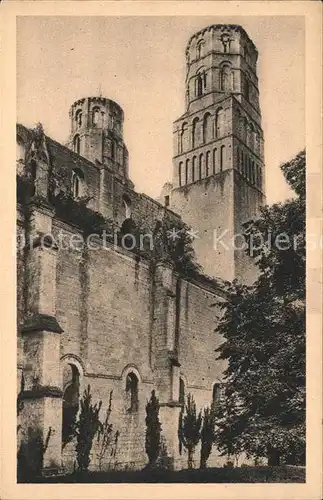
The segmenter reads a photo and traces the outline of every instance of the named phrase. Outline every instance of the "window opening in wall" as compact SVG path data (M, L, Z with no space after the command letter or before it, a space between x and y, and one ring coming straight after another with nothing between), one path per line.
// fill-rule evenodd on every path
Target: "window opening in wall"
M210 152L209 150L206 154L206 164L205 169L206 173L205 174L207 178L209 175L210 159Z
M78 127L81 127L82 123L82 110L78 110L76 113L75 118L76 123Z
M231 86L232 82L231 68L230 65L226 64L222 66L221 73L220 82L221 80L221 90L225 92L228 92L232 90Z
M62 422L62 440L63 446L68 442L73 434L75 422L77 414L79 407L79 398L80 376L79 372L75 365L69 364L64 370L65 379L67 379L67 383L65 385L63 395Z
M220 149L220 171L223 171L224 163L225 159L224 154L225 156L225 147L223 144Z
M75 135L73 141L73 146L74 152L78 153L79 155L80 153L80 137L79 135Z
M198 97L202 95L203 93L203 79L201 74L199 74L196 79L196 96Z
M185 173L185 184L188 184L189 174L189 159L186 160Z
M131 372L127 375L126 382L126 391L130 404L130 405L127 411L130 412L134 412L138 411L138 379L136 375L132 372Z
M123 197L123 199L122 203L124 215L126 219L129 219L131 216L131 201L129 197L125 194Z
M198 128L199 122L199 118L195 117L192 124L192 148L194 148L196 147L198 143L197 138Z
M182 169L183 164L181 161L179 164L178 174L179 176L179 186L182 186L182 172L183 174Z
M79 169L77 168L72 171L71 188L72 192L72 196L75 198L79 198L82 194L82 189L84 180L84 176L83 172Z
M203 57L204 55L204 48L205 44L203 40L200 40L197 44L197 59L199 59Z
M203 175L203 154L201 153L199 157L199 180L201 180Z
M93 125L97 125L99 123L100 113L100 108L98 107L94 107L92 111L92 121Z
M184 381L181 376L179 380L179 403L183 405L185 404L185 386Z
M183 152L188 149L187 141L188 125L186 122L182 124L182 127L180 135L180 142L179 147L180 153Z
M212 393L212 401L214 405L218 405L220 402L223 396L224 390L224 384L218 383L214 383Z
M170 203L170 196L168 195L167 194L164 198L164 203L165 207L169 207Z
M196 181L195 180L196 168L196 156L193 157L192 166L192 182Z
M213 174L217 173L216 172L216 168L217 156L217 149L216 147L213 151Z

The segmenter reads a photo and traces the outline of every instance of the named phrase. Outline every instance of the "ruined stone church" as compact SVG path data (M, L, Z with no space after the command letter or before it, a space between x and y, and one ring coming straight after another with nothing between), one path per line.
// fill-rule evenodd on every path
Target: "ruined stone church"
M43 461L44 471L72 470L75 465L75 442L63 443L70 413L76 412L84 390L89 384L94 402L102 401L102 418L109 403L109 395L112 390L111 422L119 434L118 445L112 454L104 459L103 467L140 468L147 463L145 448L145 406L154 388L159 399L162 433L168 456L177 468L187 461L178 452L178 420L185 396L191 392L200 410L220 395L225 365L216 358L215 349L223 342L215 329L221 315L219 305L226 300L226 283L236 278L249 284L255 277L255 267L238 240L243 231L244 223L256 216L264 201L264 157L257 71L257 49L243 28L237 25L212 25L194 34L188 41L186 49L185 111L174 123L173 179L164 188L159 202L135 190L130 175L128 151L123 138L124 111L116 102L104 97L88 97L77 100L70 108L70 135L65 146L45 135L41 127L33 130L17 124L17 178L20 187L17 208L17 267L18 385L19 399L23 402L18 418L20 426L18 441L32 455L33 448L28 449L28 440L35 432L43 441L51 430ZM87 197L89 209L122 228L130 222L139 226L143 217L150 228L166 218L175 225L182 221L192 228L196 258L203 271L198 277L180 276L173 267L161 259L152 270L148 260L113 242L104 244L98 236L95 250L53 244L59 233L74 241L82 234L78 224L63 217L52 203L49 194L51 189L57 190L58 178L68 185L75 200ZM224 460L214 448L209 464L221 465ZM99 468L96 445L93 445L90 468ZM27 188L32 190L28 200L24 193Z

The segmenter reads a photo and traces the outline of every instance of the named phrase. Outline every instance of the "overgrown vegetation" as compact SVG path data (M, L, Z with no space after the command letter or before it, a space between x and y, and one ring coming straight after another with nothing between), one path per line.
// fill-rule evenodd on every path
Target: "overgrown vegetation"
M227 302L224 306L224 315L218 330L225 340L218 350L219 358L227 361L225 396L217 420L216 442L223 454L238 454L243 452L256 457L268 457L269 465L284 463L305 464L305 151L281 167L286 179L296 193L295 199L263 208L260 217L248 229L249 242L253 239L258 243L262 241L271 243L259 247L257 257L260 275L253 287L246 287L233 282ZM284 245L276 244L281 234L284 239Z
M112 408L112 398L113 392L111 389L109 396L109 402L104 421L99 425L97 436L98 450L99 468L101 471L104 460L107 458L108 452L110 455L110 459L115 462L119 437L119 433L118 429L114 434L113 425L110 421L110 419Z

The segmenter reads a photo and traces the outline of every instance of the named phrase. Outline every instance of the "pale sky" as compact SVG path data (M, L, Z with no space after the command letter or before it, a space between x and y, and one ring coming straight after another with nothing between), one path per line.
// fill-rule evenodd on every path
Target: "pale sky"
M287 16L273 17L214 17L47 17L21 17L17 19L17 122L31 127L41 121L47 135L62 143L68 138L70 124L68 114L70 105L79 98L101 94L118 102L125 112L124 136L129 152L129 172L137 190L157 198L163 184L172 178L172 123L184 112L185 84L185 50L188 39L195 32L211 24L222 23L242 24L259 51L258 70L262 124L264 130L267 195L267 203L285 200L291 194L279 169L279 164L290 159L305 147L305 41L304 18Z

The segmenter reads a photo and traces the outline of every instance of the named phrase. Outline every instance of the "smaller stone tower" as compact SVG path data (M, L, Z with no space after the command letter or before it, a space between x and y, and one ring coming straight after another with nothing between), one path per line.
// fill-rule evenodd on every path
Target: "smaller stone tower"
M77 153L95 163L99 162L102 166L110 168L116 176L123 180L128 180L128 151L124 143L123 136L123 128L124 114L122 108L115 102L109 99L102 97L87 97L74 102L70 109L71 131L68 146Z

